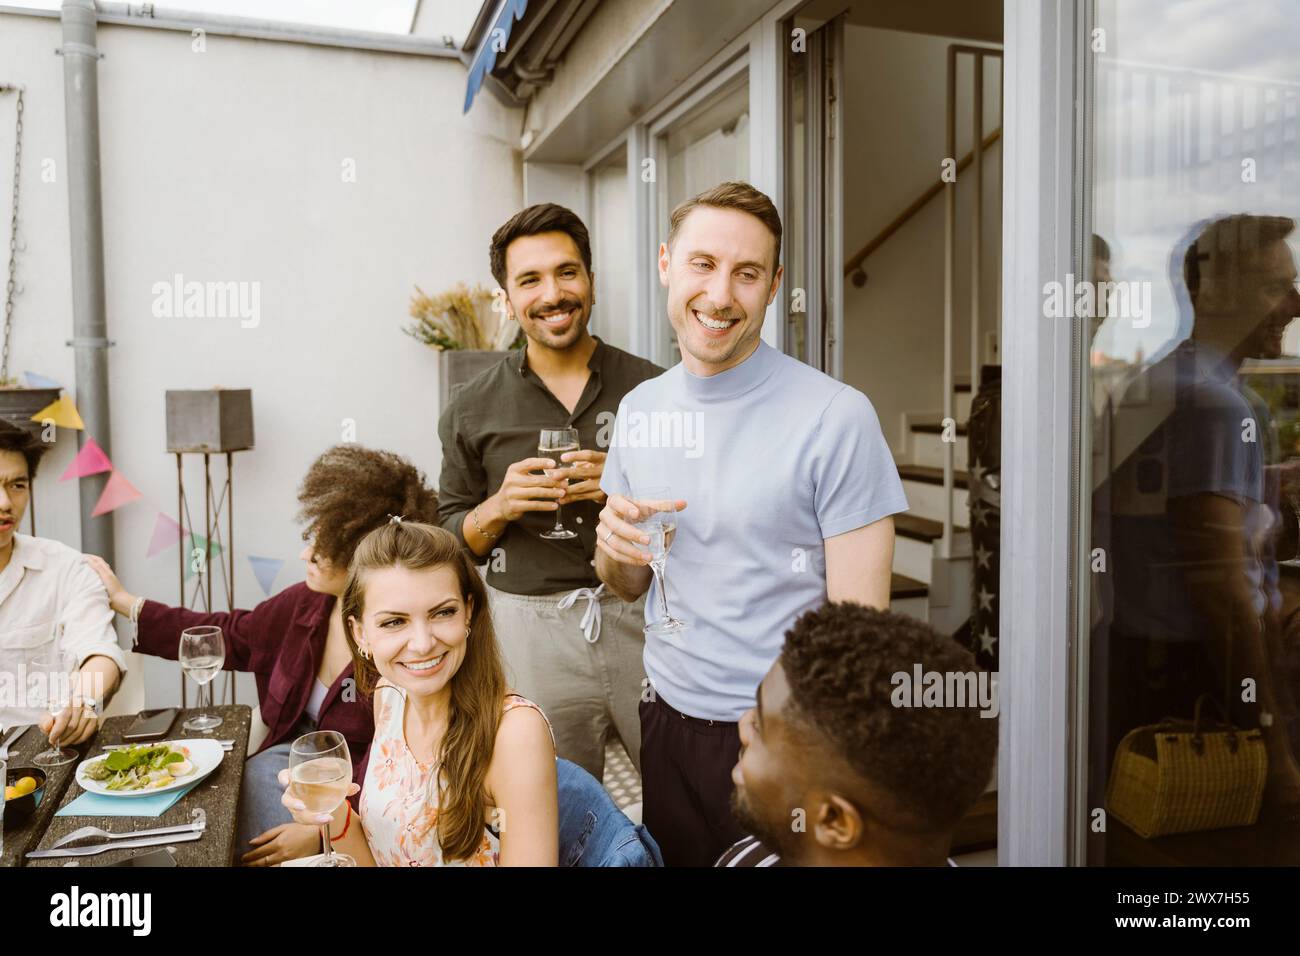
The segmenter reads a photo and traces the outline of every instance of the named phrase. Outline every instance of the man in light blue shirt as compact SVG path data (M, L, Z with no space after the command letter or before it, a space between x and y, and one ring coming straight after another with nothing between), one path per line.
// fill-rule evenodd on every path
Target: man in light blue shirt
M754 703L755 689L780 652L782 635L800 613L832 599L887 609L894 538L892 515L907 508L900 480L871 403L859 392L764 344L760 338L764 311L779 290L781 221L769 198L745 183L723 183L674 209L668 241L660 247L659 270L683 358L678 366L632 390L621 402L601 485L608 498L597 532L597 573L625 601L647 593L647 622L660 617L659 589L653 586L645 535L634 523L652 511L636 502L646 489L668 486L681 512L666 569L667 602L672 613L690 624L684 631L647 634L645 664L651 687L641 703L644 823L660 844L668 865L709 865L742 834L730 811L731 775L739 748L737 721Z

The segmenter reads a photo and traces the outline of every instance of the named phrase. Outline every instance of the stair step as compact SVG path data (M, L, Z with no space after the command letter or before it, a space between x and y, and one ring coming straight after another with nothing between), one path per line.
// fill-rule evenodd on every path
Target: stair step
M942 522L924 518L906 513L893 515L896 534L900 536L928 543L932 542L941 538L943 533L943 526ZM965 532L966 528L954 525L954 534Z
M897 469L901 479L915 481L935 485L943 485L943 469L929 466L912 464L898 464ZM961 470L954 470L954 488L968 488L969 477L968 472Z
M924 422L911 424L911 431L916 433L933 434L943 434L944 428L941 422ZM968 423L960 422L955 425L954 433L960 436L964 436L968 434Z
M898 573L893 573L891 577L891 600L927 597L929 589L926 583Z

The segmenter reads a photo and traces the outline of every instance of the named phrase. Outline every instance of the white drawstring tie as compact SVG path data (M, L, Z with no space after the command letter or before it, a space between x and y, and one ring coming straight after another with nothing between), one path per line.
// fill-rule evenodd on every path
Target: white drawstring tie
M588 643L596 643L600 635L602 616L599 598L605 587L604 582L595 589L585 588L577 589L565 595L557 605L557 610L566 610L574 606L577 600L581 598L587 600L587 605L580 623L585 638Z

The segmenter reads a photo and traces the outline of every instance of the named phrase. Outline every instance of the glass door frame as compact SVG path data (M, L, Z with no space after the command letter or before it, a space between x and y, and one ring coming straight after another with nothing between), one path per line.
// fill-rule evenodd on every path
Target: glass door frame
M1004 132L1002 302L1003 329L1002 468L1004 475L1000 599L1001 688L998 865L1060 866L1080 862L1074 842L1089 824L1089 808L1080 802L1079 755L1078 717L1084 703L1077 662L1086 656L1086 630L1079 623L1080 596L1087 601L1089 564L1081 559L1086 543L1080 534L1088 503L1081 487L1079 463L1088 441L1080 383L1084 357L1082 323L1044 319L1043 285L1084 273L1087 228L1083 155L1085 111L1077 99L1087 68L1090 0L1007 0L1004 10Z
M790 297L794 288L802 288L805 294L803 318L805 353L802 360L840 381L843 375L843 129L839 95L842 88L843 16L836 16L821 23L806 34L804 102L804 141L802 153L804 180L801 190L790 172L795 156L792 122L785 122L782 141L782 182L786 191L782 203L785 232L783 263L791 262L792 211L795 206L795 190L799 190L804 218L802 261L804 275L796 276L786 272L780 297L782 321L779 328L779 347L792 355ZM787 44L781 60L783 102L785 115L792 115L794 89L786 59L793 53ZM786 27L797 21L792 14Z

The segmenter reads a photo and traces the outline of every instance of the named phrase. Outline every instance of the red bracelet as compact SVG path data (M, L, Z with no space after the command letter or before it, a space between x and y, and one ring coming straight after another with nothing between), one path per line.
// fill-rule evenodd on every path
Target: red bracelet
M346 836L349 828L352 816L352 813L350 801L345 801L347 808L347 815L345 821L345 826L339 834L330 838L331 843L336 842Z

